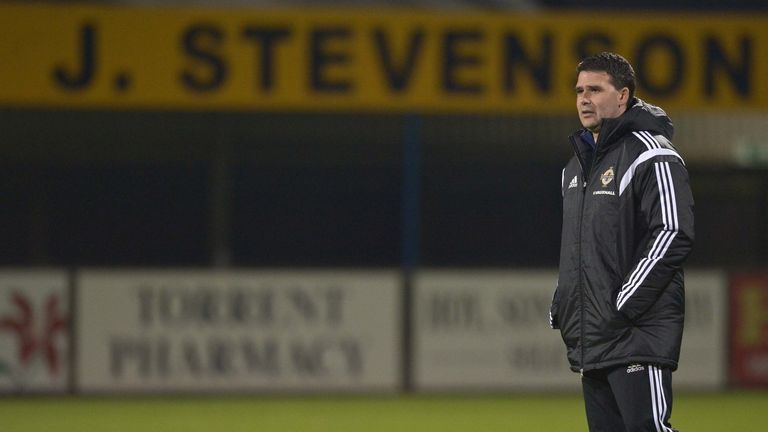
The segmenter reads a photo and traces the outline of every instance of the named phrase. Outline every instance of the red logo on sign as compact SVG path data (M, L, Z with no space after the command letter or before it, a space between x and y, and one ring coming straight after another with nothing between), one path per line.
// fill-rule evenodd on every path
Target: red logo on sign
M44 355L48 369L54 376L59 374L59 355L55 346L55 338L57 334L66 330L67 318L60 312L60 300L58 296L53 294L48 297L45 303L44 318L44 325L40 332L36 334L35 329L35 314L30 300L18 293L12 293L11 300L16 307L16 316L0 317L0 331L10 331L16 335L18 346L19 364L23 367L28 367L35 354Z

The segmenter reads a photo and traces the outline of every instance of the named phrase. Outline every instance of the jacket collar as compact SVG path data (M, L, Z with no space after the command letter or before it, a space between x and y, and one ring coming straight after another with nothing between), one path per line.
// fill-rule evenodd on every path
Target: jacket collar
M620 141L623 136L634 131L648 131L654 134L660 134L671 140L674 131L674 127L670 119L662 109L647 103L636 97L631 101L627 110L621 116L603 120L595 149L598 155L607 151ZM585 129L581 129L572 135L572 141L578 143L578 149L582 154L592 151L591 145L584 141L581 135L585 133L592 133Z

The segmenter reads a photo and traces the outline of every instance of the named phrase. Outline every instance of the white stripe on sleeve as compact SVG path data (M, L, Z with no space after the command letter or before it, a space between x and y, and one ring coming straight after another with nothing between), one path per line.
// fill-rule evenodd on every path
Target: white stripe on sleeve
M655 139L651 135L644 131L634 132L632 133L643 142L646 146L648 150L659 149L661 147Z
M563 192L564 186L565 172L565 168L563 168L561 175L561 195Z
M641 260L622 288L617 298L617 309L620 310L626 302L637 290L658 261L662 259L678 232L679 228L678 217L675 198L675 193L668 162L658 162L654 164L659 191L662 219L664 226L655 240L647 256Z
M668 149L653 149L641 153L625 172L621 179L619 189L619 195L622 195L627 186L630 184L634 176L636 170L639 165L657 156L674 156L680 158L681 162L683 161L679 154L672 150Z
M650 159L657 156L674 156L680 159L681 163L685 164L684 160L675 150L668 148L660 144L657 138L647 131L637 131L633 133L639 140L645 144L647 150L639 155L636 159L630 166L621 178L619 189L619 195L622 195L627 186L630 184L636 170L637 166Z

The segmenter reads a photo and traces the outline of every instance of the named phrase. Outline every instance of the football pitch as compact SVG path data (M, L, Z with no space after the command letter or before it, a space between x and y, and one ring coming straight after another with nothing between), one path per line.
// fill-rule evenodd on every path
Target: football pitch
M538 430L550 432L568 432L587 431L579 395L530 395L517 394L487 396L332 396L140 397L122 398L50 397L0 398L0 432L87 432L168 431L277 432L424 432L515 431ZM682 432L755 432L768 430L768 391L707 394L681 394L676 396L672 424Z

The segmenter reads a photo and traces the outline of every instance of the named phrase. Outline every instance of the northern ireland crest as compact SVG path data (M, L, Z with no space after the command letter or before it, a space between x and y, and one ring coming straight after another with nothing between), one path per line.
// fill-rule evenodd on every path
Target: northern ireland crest
M607 187L614 179L615 175L614 173L614 169L612 166L602 174L600 178L603 187Z

